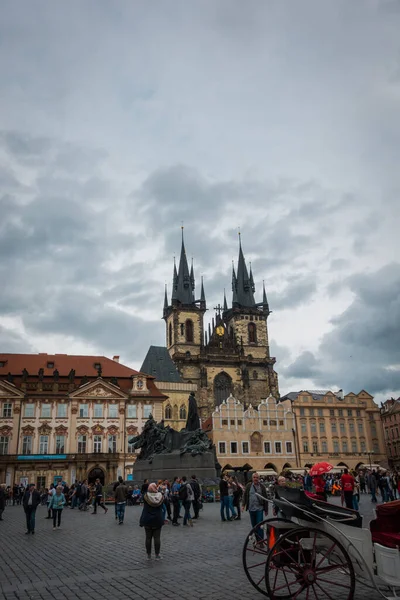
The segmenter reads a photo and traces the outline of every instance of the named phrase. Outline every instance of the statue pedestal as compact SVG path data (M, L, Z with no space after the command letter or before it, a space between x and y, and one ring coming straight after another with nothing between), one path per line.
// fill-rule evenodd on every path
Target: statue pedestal
M142 483L146 478L151 482L155 482L160 479L168 479L171 483L176 475L180 477L185 475L189 480L192 475L196 475L199 481L210 485L216 482L217 474L215 464L215 455L213 451L209 451L193 456L189 453L181 454L175 451L170 453L154 455L151 463L145 459L138 459L135 463L133 469L133 479L134 483Z

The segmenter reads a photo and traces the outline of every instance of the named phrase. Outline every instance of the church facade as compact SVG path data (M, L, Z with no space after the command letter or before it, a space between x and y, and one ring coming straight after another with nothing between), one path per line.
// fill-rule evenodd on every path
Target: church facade
M189 269L183 235L182 240L179 268L174 264L171 300L169 302L166 288L165 293L163 316L166 326L166 344L169 354L179 373L182 381L196 386L196 395L200 416L204 420L210 417L218 406L232 394L246 409L249 405L258 406L262 400L270 396L279 398L278 378L274 368L275 358L270 356L267 321L270 313L266 292L264 287L261 302L256 302L254 280L252 270L248 270L240 241L237 269L232 268L232 301L229 306L224 293L223 306L218 306L210 324L205 328L204 319L207 307L203 283L201 280L200 297L196 300L195 289L195 279L193 265Z

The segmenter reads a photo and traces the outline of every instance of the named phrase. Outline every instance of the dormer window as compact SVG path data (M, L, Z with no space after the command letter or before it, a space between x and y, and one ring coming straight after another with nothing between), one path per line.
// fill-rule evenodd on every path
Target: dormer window
M47 362L47 368L50 369L54 369L54 362Z
M98 370L101 368L101 364L99 363L95 363L94 366L95 369Z

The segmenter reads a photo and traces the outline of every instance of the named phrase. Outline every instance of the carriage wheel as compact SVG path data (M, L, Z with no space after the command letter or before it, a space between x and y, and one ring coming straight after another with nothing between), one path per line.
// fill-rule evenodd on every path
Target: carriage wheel
M284 532L269 551L265 567L266 595L272 600L281 600L285 598L311 600L352 600L354 596L355 584L355 577L354 570L350 557L345 549L332 535L313 528L301 528Z
M278 536L278 530L273 526L282 523L287 523L293 526L292 522L286 519L276 518L268 518L252 529L247 536L243 547L242 558L244 569L247 577L252 585L263 595L268 596L265 587L265 567L270 548L274 545L275 541ZM259 532L260 527L263 533L263 538L260 539Z

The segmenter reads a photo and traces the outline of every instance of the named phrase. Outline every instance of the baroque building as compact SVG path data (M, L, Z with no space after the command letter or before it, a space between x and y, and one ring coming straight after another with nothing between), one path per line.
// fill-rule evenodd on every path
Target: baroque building
M37 354L0 354L0 481L8 484L35 482L40 489L60 480L72 483L76 479L93 481L97 476L104 483L115 481L119 474L128 479L137 454L128 443L129 437L140 432L150 414L161 421L163 411L162 406L166 398L156 386L152 377L119 364L119 356L112 360L102 356L80 356Z
M174 261L171 299L169 303L166 287L165 294L163 316L166 326L166 347L184 382L194 384L197 390L196 395L201 418L205 419L211 416L215 409L232 394L238 400L246 407L251 403L256 406L269 395L279 398L279 394L277 374L274 369L275 359L270 356L267 322L270 312L265 287L261 302L256 302L254 294L255 287L252 269L248 270L240 241L237 270L232 266L232 301L229 307L224 293L223 306L218 305L214 316L206 331L204 324L204 317L207 309L203 281L201 281L200 297L196 298L194 268L189 269L182 230L182 243L178 270Z
M292 403L292 409L295 416L298 446L297 450L301 467L309 466L318 462L325 461L332 463L336 466L356 469L364 465L381 464L383 467L387 460L382 426L379 407L375 403L372 396L363 390L356 394L318 390L309 390L289 393L282 397L281 401L289 399Z
M387 454L390 467L398 469L400 468L400 399L391 398L382 403L380 411L384 432L384 436Z

